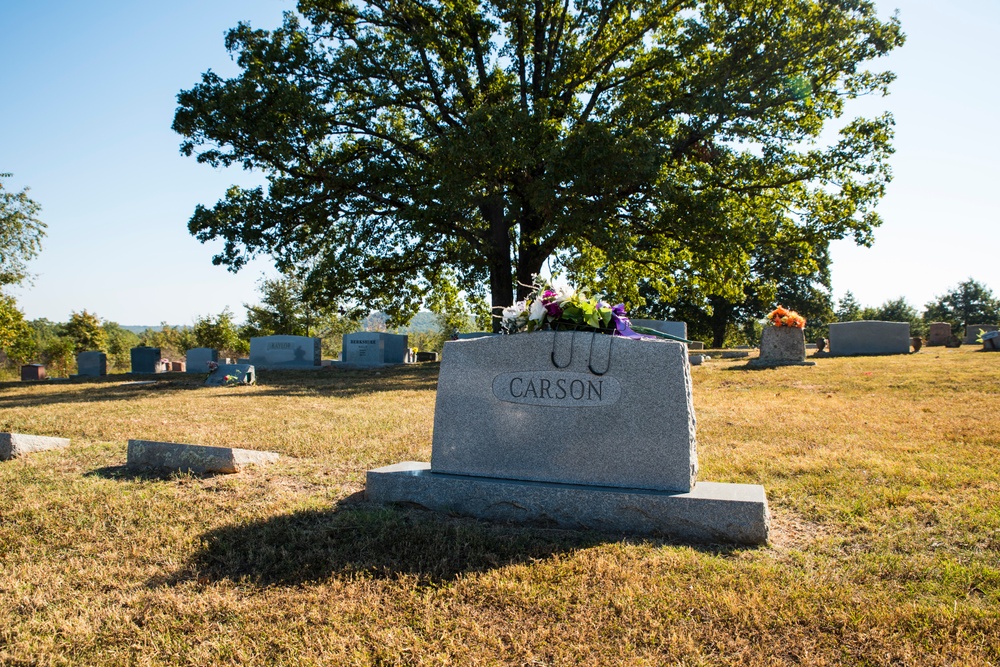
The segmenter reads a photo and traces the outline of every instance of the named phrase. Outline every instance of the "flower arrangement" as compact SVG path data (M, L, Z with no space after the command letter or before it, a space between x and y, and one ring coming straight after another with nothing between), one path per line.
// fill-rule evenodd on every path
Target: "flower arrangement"
M770 312L767 316L772 325L780 327L792 327L804 329L806 323L806 319L794 311L789 310L778 304L776 309Z
M586 287L557 286L535 274L533 278L533 290L526 299L504 309L501 319L502 333L509 334L546 330L577 330L592 331L638 339L654 337L641 335L632 329L623 304L612 305L605 301L591 296Z

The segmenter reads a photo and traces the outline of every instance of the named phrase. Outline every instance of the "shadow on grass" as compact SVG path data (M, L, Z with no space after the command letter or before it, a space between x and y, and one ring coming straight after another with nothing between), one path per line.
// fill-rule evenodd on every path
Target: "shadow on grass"
M407 390L436 390L439 364L421 364L413 366L386 367L381 369L344 369L309 371L263 371L258 373L258 385L251 391L242 391L241 387L214 387L211 391L228 392L228 398L258 398L262 396L289 396L306 395L345 398L388 391ZM0 389L17 389L16 393L0 396L0 408L31 407L72 403L93 403L127 400L153 395L166 396L204 388L205 376L201 374L171 374L167 377L159 375L117 375L86 379L60 380L56 382L23 383L19 382L0 383ZM60 392L39 392L34 390L41 387L60 387Z
M103 467L84 473L84 477L94 477L122 481L135 481L139 480L152 481L171 481L180 477L188 477L196 479L208 479L218 476L223 473L202 473L180 472L163 469L130 467L126 465Z
M169 576L147 582L153 587L195 580L203 584L221 580L242 581L261 586L295 586L325 580L333 576L366 576L392 579L400 575L416 575L422 582L430 584L448 581L467 573L482 572L512 564L525 563L610 542L621 542L621 537L591 532L490 523L468 518L451 517L416 509L378 506L359 499L359 492L329 511L303 511L246 524L224 526L201 535L202 548L183 569ZM713 545L696 547L714 553L733 553L741 547ZM645 537L640 542L661 545L669 542Z

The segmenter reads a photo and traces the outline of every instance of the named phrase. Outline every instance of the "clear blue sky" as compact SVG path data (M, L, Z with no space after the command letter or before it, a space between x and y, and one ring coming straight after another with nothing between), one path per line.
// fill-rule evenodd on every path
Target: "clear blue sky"
M196 204L214 205L229 184L253 184L253 177L239 170L217 171L178 154L179 137L170 130L178 90L190 88L209 67L224 76L237 73L223 46L223 33L242 19L261 29L279 25L281 12L295 5L287 0L181 0L169 3L105 1L4 0L0 5L0 172L14 172L4 185L13 191L29 185L49 228L42 255L32 263L36 283L14 292L27 317L65 321L71 312L85 309L121 324L190 324L196 316L215 314L227 306L242 320L244 303L257 301L256 281L271 267L263 260L235 275L210 263L216 247L201 244L187 233L186 224ZM895 179L879 209L885 221L871 250L840 241L833 246L833 284L837 299L848 289L866 306L902 296L917 307L971 276L1000 294L1000 215L997 211L1000 96L997 71L1000 66L1000 0L881 0L877 5L885 16L898 7L908 44L878 65L899 74L889 97L861 101L851 109L855 115L891 110L897 119Z

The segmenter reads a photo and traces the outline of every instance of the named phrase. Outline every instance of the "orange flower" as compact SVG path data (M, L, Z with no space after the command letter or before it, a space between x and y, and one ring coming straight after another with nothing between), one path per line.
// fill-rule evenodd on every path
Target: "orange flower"
M806 322L805 318L794 311L789 310L779 305L766 316L771 321L774 326L780 326L804 328Z

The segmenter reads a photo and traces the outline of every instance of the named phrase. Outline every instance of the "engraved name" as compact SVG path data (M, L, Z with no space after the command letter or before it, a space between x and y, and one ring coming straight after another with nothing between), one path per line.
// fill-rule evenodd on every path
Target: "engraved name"
M291 349L292 344L288 342L272 342L267 344L267 349L271 350L274 349Z
M621 395L621 386L616 378L609 376L598 376L582 373L551 371L524 371L497 375L494 379L492 387L494 396L501 401L513 403L557 407L598 407L612 405L618 401Z

